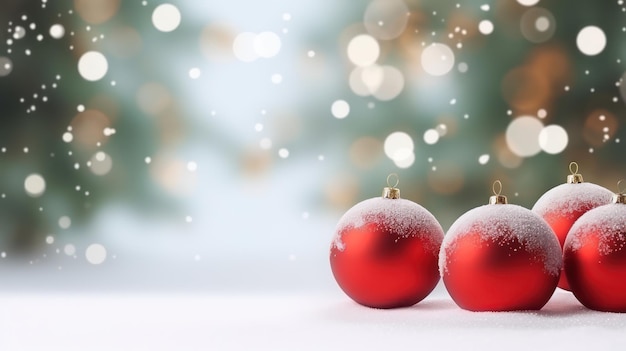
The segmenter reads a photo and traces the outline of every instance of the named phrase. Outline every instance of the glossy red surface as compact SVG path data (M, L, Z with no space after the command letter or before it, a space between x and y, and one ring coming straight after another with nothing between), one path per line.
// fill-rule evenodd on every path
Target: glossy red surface
M446 247L447 265L442 277L445 285L451 297L461 308L473 311L493 311L536 310L541 309L548 301L556 288L559 277L546 272L544 264L533 254L527 251L524 244L517 240L500 237L486 240L481 233L473 231L458 237L451 245Z
M616 231L610 234L611 241L606 239L602 242L602 230L612 230L608 228L598 228L598 230L587 233L583 238L582 246L575 251L570 243L566 244L564 251L564 258L565 270L573 293L582 304L588 308L601 311L616 312L626 312L626 232Z
M404 235L382 229L376 222L370 222L358 227L345 230L339 234L344 245L344 249L340 250L333 245L330 252L330 263L333 274L341 289L351 298L360 304L376 308L391 308L411 306L424 299L436 286L440 278L438 270L438 254L443 236L442 228L414 228L413 235Z

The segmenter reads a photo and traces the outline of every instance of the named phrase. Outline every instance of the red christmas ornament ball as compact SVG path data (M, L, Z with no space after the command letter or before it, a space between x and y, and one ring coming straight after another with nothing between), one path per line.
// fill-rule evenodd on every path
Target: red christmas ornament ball
M570 163L570 169L573 173L567 177L567 183L559 185L549 190L540 197L531 210L542 217L552 229L556 235L562 248L572 226L583 214L592 209L610 203L613 193L609 190L593 183L583 182L582 175L577 173L579 167L574 163ZM561 273L558 287L567 290L571 290L565 273Z
M571 229L564 246L564 268L572 291L576 298L586 307L595 310L613 312L626 312L626 195L620 194L616 196L619 202L598 207L587 212L578 219Z
M547 303L556 288L562 264L561 250L558 242L551 229L540 217L523 207L506 203L506 198L497 194L496 200L490 204L475 208L465 213L455 221L448 231L442 244L439 263L442 279L451 297L459 307L472 311L494 311L539 310Z
M330 251L330 263L333 275L341 289L351 298L358 303L372 308L394 308L411 306L424 299L435 287L439 281L438 264L438 254L444 233L442 228L433 215L421 206L411 201L400 198L396 188L387 188L385 197L368 199L359 203L347 211L338 222Z

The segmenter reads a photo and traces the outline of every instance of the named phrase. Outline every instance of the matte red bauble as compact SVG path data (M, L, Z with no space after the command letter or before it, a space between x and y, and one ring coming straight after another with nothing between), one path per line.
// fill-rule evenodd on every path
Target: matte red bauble
M391 308L411 306L425 298L436 286L440 278L437 265L439 249L445 233L433 215L421 206L411 201L399 198L399 190L394 185L384 189L383 196L362 201L347 211L337 224L335 236L330 249L330 263L333 274L340 288L357 303L373 308Z
M596 184L583 182L582 174L578 174L578 165L574 162L570 163L571 174L567 176L567 183L559 185L551 189L541 196L531 210L542 217L552 229L558 238L561 248L564 245L567 235L575 221L586 212L596 207L610 203L613 193L609 190ZM562 272L558 286L559 287L566 290L570 290L566 275Z
M581 303L588 308L600 311L619 312L626 312L626 195L620 193L614 195L614 203L598 207L589 211L580 217L573 226L567 238L564 248L564 266L572 292Z
M445 236L441 249L439 266L443 281L451 297L460 308L473 311L494 311L537 310L542 308L551 297L557 285L562 265L561 249L555 235L547 224L538 216L529 210L520 206L508 204L505 196L500 195L501 185L499 181L494 184L494 195L490 199L490 204L475 208L465 213L454 222ZM495 185L499 185L500 189L496 192Z

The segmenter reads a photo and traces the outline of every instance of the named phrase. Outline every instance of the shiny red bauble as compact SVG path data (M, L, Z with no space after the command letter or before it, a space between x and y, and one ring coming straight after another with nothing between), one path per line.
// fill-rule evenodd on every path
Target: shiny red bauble
M451 297L460 308L473 311L494 311L537 310L542 308L551 297L557 285L562 264L561 250L558 241L550 228L540 217L523 207L504 203L495 203L472 209L464 214L454 222L445 236L440 253L440 269L443 281Z
M578 219L571 229L564 246L564 266L572 292L581 303L588 308L601 311L618 312L626 312L626 203L616 203L598 207L587 212ZM626 197L622 196L622 202L626 202Z
M583 182L582 176L577 173L578 166L573 163L569 165L573 174L567 177L567 183L559 185L551 189L542 195L533 206L532 211L542 217L552 229L558 238L561 248L564 245L567 235L575 221L585 213L593 208L610 203L613 193L607 189L596 184ZM566 275L562 272L558 286L559 287L566 290L570 290L569 284Z
M439 248L443 239L444 232L434 216L421 206L411 201L403 199L381 197L362 201L347 211L339 221L330 250L330 263L333 274L340 288L357 303L373 308L391 308L411 306L422 300L435 288L440 278L437 265Z

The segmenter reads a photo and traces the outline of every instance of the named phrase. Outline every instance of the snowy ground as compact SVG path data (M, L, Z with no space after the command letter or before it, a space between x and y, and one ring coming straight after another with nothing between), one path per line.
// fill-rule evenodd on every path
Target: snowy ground
M490 350L622 350L626 349L626 315L588 311L580 306L570 293L558 291L542 311L513 313L474 313L460 310L439 287L430 297L411 308L392 310L377 310L362 307L351 302L338 291L314 294L239 293L235 294L202 293L74 293L25 294L7 293L0 295L0 350L221 350L433 350L437 349Z

